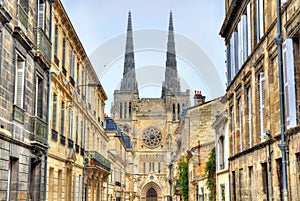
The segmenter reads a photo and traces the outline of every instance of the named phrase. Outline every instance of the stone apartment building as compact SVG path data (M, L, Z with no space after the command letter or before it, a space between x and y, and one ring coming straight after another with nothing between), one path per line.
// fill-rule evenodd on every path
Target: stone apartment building
M104 129L104 107L107 97L81 43L63 6L60 0L55 0L53 5L52 46L51 75L50 109L49 113L50 123L50 132L48 138L50 147L48 154L47 195L47 200L55 200L59 201L64 200L104 200L106 193L104 189L110 170L110 163L107 156L107 146L109 139L105 134Z
M47 147L47 132L48 122L47 118L48 98L48 79L51 60L51 47L50 36L51 28L50 13L52 5L50 1L34 0L2 0L0 3L0 110L0 200L43 200L45 195L44 193L45 157Z
M228 201L230 200L230 196L229 167L229 163L228 159L229 153L229 146L228 125L228 121L227 112L224 107L224 111L221 111L220 114L216 115L216 119L214 123L213 121L212 127L214 128L216 134L215 139L215 144L216 164L216 200L221 201ZM224 96L224 99L226 99L226 96Z
M136 185L136 182L132 173L132 169L133 165L126 162L130 159L133 152L131 145L130 137L125 133L123 133L118 125L109 117L105 117L105 132L107 136L108 136L110 140L108 144L108 157L111 162L111 174L107 182L108 186L108 191L107 200L114 200L118 201L125 200L134 200L135 196L136 188L134 192L134 185Z
M181 116L180 125L177 131L177 137L176 141L178 145L178 149L176 151L176 157L173 158L173 173L172 178L173 186L175 186L176 191L173 192L173 200L180 200L180 185L178 185L178 180L179 172L177 164L180 159L185 158L189 159L188 160L189 193L188 196L189 201L193 201L208 200L210 193L209 189L207 189L206 184L207 178L205 173L206 163L208 161L210 153L215 146L215 129L212 127L216 120L216 116L221 114L225 106L225 98L223 97L217 98L209 101L205 101L205 96L202 95L200 91L195 91L194 98L194 104L195 106L187 108L185 110Z
M280 102L278 56L277 46L275 39L277 35L276 10L276 1L254 0L241 1L237 0L225 0L226 16L219 34L224 38L227 49L227 111L228 117L230 176L231 200L283 200L284 194L283 188L282 153L278 146L281 142ZM282 28L282 55L284 102L285 138L287 166L287 195L290 200L300 200L300 195L300 145L299 121L300 89L299 71L300 67L300 23L300 2L296 0L282 0L280 4Z

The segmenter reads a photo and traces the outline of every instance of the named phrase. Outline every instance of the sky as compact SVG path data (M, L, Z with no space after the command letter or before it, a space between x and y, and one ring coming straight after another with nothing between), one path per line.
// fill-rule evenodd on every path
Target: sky
M206 96L206 101L221 96L225 94L225 55L224 40L218 35L224 19L224 1L220 0L190 0L186 1L178 0L105 0L61 0L68 15L83 46L93 65L103 87L108 97L106 104L105 112L109 114L111 105L113 101L113 91L119 89L123 71L126 32L128 12L130 10L132 14L133 36L135 52L135 62L140 98L151 97L160 98L162 82L164 78L166 55L169 14L172 9L173 16L178 74L180 78L182 92L189 88L192 97L195 90L202 91L202 94Z

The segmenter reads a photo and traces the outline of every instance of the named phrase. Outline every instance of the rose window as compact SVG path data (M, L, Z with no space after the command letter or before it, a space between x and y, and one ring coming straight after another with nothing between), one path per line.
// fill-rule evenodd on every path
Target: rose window
M150 148L154 148L160 145L161 143L162 138L161 131L154 127L150 127L146 129L145 129L143 133L143 141L144 145Z

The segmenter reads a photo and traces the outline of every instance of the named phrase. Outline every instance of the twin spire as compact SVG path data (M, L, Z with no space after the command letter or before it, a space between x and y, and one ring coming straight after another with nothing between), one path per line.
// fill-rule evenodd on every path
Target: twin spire
M168 41L167 46L166 63L165 78L165 82L162 83L162 99L167 95L175 95L181 91L180 86L180 81L178 77L176 57L175 48L174 31L172 11L171 10L169 18ZM130 10L128 14L127 33L126 40L125 53L124 66L123 77L121 81L121 91L138 92L138 85L136 79L135 67L134 54L133 37L132 30L132 21L131 14Z

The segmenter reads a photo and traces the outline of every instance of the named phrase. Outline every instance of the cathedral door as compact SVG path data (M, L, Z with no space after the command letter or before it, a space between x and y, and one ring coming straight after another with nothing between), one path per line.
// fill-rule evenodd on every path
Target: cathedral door
M146 196L146 201L157 201L157 192L152 188L150 188L147 193Z

